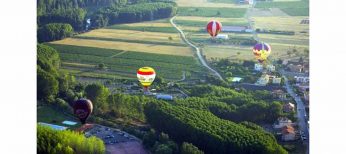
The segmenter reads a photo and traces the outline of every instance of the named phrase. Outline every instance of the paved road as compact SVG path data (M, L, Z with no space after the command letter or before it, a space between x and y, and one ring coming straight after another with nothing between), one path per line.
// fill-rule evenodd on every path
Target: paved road
M280 72L282 75L285 81L285 87L288 93L293 97L296 102L297 106L297 115L298 123L300 131L304 132L307 138L308 139L304 142L307 146L307 153L309 153L309 131L307 123L305 117L306 113L304 104L300 98L292 89L292 88L288 81L287 77L286 77L284 72L281 70Z
M176 16L175 16L170 19L170 23L178 30L183 40L190 46L194 48L195 48L196 52L197 55L199 59L203 66L204 66L210 70L210 71L214 73L213 74L222 80L224 80L220 74L215 70L213 69L209 66L208 65L202 55L199 48L191 43L186 37L184 33L174 22L174 20Z

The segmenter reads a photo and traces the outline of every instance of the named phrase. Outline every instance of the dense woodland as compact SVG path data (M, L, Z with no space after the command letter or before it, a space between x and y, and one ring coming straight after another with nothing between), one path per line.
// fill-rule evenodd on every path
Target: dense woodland
M53 129L46 126L37 125L37 153L61 154L85 154L89 153L96 154L104 154L105 152L105 147L102 140L98 138L94 137L87 138L82 134L72 131L66 130L62 131L54 130Z
M230 154L233 153L243 153L272 154L280 154L287 153L276 141L273 135L264 131L265 130L253 129L237 124L228 120L223 120L217 117L210 112L198 110L181 106L175 106L165 102L151 102L146 105L145 112L149 122L155 129L166 133L179 143L186 141L195 145L207 153L219 153L217 154L226 153Z
M158 19L167 18L175 14L177 9L175 3L167 0L134 0L130 1L124 0L38 0L37 13L38 37L38 42L44 42L62 39L69 36L63 34L71 32L71 29L63 29L59 31L55 30L56 26L46 26L47 24L58 23L70 25L73 31L79 32L91 29L98 28L114 24L145 21ZM87 23L87 19L90 19L90 23ZM85 29L87 25L89 29Z

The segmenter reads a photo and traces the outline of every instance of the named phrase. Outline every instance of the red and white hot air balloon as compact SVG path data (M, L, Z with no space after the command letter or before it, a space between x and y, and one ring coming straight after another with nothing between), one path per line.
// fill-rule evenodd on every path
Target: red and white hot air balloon
M207 31L213 38L217 36L220 31L221 31L222 25L219 21L213 20L211 21L207 24L206 31L207 29Z

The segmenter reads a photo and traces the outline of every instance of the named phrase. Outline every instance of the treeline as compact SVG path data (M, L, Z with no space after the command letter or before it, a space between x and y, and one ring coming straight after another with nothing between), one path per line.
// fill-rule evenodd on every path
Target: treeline
M54 30L51 30L52 27L44 27L45 25L55 23L69 24L73 29L78 32L90 29L98 28L113 24L121 23L138 22L166 18L170 17L176 13L176 5L174 2L161 0L135 0L128 2L124 0L53 0L38 0L37 14L37 21L38 29L46 28L46 31L38 30L38 42L46 42L64 38L59 33ZM53 37L51 33L45 33L48 31L55 32ZM89 24L86 19L91 19ZM45 35L49 36L43 37Z
M247 153L270 154L278 154L287 153L276 141L273 135L262 130L252 129L227 120L223 120L210 113L211 112L197 110L181 106L176 106L163 102L152 102L145 105L145 113L147 120L156 130L165 132L176 141L180 143L185 142L189 142L195 145L207 153L226 153L230 154L235 153Z
M98 138L94 137L87 138L82 134L77 133L72 131L66 130L61 131L55 130L46 126L38 125L37 128L37 153L41 153L62 154L84 154L88 153L99 154L104 154L105 152L105 147L102 140Z
M51 24L47 24L39 28L37 32L37 39L43 42L45 42L53 40L59 40L68 37L72 36L73 32L73 29L71 25L70 24L56 23L49 23Z
M108 7L101 9L95 13L94 14L91 18L92 23L91 26L93 28L97 28L102 27L113 24L126 23L138 22L145 21L149 21L158 19L167 18L173 16L176 12L177 8L175 3L167 2L156 2L154 3L141 3L130 5L128 5L124 7L112 6L114 7Z
M175 104L183 106L196 109L205 110L209 111L220 118L230 120L235 122L239 122L246 121L253 122L257 124L270 123L274 123L278 118L282 116L286 116L294 120L294 113L283 113L283 103L276 101L272 101L272 96L270 92L266 91L240 92L233 89L217 86L210 86L204 85L193 87L190 91L190 95L194 96L187 99L181 100L177 100Z

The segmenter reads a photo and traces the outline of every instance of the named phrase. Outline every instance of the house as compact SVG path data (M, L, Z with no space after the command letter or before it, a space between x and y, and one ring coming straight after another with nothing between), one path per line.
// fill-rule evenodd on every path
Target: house
M263 65L256 63L254 67L254 70L257 71L262 71L263 69Z
M283 90L279 89L280 90L274 90L272 93L273 97L276 98L280 99L281 100L286 100L286 94Z
M227 34L218 34L216 37L216 38L221 39L228 40L229 38Z
M307 76L294 76L295 81L298 83L308 83L309 81L309 77Z
M281 78L279 77L274 77L272 81L273 84L281 84Z
M283 127L288 125L291 126L292 125L292 121L286 117L279 117L276 123L274 123L273 127L277 129L279 129Z
M157 94L156 97L156 99L169 100L173 100L173 96L172 95L164 94Z
M251 31L252 33L251 28L250 30L248 26L222 26L222 31L225 32L247 32Z
M295 129L291 126L284 126L281 131L282 133L282 141L290 141L295 140L296 132L295 134Z
M239 82L243 79L240 77L233 77L232 80L232 82Z
M283 112L294 112L295 108L295 105L294 104L289 102L290 103L285 103L283 106Z
M267 75L263 75L257 80L258 81L254 84L264 86L268 84L269 82L269 75L265 74Z
M267 67L266 67L268 71L273 72L275 71L275 66L273 65L267 65Z
M288 67L289 71L294 72L298 72L299 73L303 72L304 68L304 66L299 64L298 65L292 64L290 64L286 67Z

